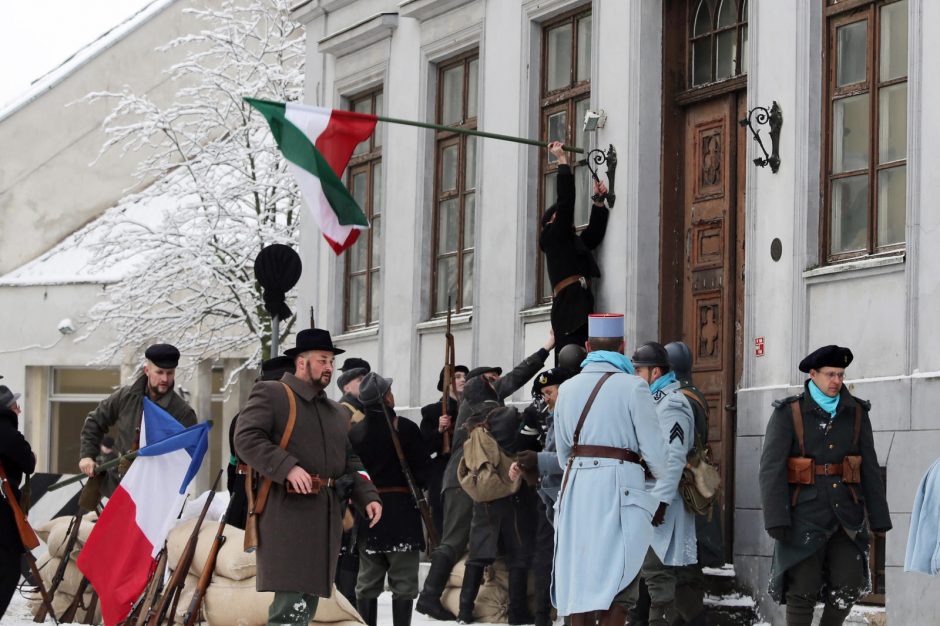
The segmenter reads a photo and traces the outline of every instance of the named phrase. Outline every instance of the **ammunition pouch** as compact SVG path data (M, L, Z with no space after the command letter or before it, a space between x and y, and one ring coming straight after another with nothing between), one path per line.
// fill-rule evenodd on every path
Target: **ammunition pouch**
M295 490L289 481L285 483L285 487L288 494L305 495L318 495L323 488L333 488L335 485L335 480L331 478L327 479L322 479L316 474L311 474L307 473L312 483L311 491L307 494L303 494Z
M814 459L809 457L789 457L787 461L787 479L789 484L804 485L811 485L815 483L816 468Z
M842 479L843 483L852 484L861 484L861 475L862 455L849 455L844 458L842 466Z

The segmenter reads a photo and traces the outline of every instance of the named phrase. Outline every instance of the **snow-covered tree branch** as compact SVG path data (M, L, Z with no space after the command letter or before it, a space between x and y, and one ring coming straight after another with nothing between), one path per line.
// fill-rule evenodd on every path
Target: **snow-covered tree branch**
M253 260L263 246L273 243L295 244L300 200L296 187L262 117L241 100L244 95L283 101L299 100L302 96L304 51L303 28L289 20L288 0L256 0L249 2L222 1L220 8L189 9L186 13L204 25L200 32L175 39L157 50L186 49L185 59L168 70L172 83L179 86L172 101L164 105L131 91L89 93L86 100L113 99L117 104L103 123L108 138L101 151L120 150L130 158L140 158L135 174L144 190L127 196L83 234L96 249L95 265L103 272L116 266L128 267L120 281L107 287L101 301L90 312L85 337L99 327L111 327L117 338L99 354L102 361L110 360L127 344L157 340L174 342L184 354L200 360L239 355L248 356L248 366L267 356L271 327L253 271ZM282 335L289 333L293 318L282 325Z

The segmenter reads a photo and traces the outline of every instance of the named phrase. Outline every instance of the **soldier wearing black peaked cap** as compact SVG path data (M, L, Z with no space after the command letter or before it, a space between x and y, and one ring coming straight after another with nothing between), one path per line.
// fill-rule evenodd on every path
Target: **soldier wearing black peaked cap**
M852 396L844 385L845 371L854 358L850 349L829 344L811 353L799 363L799 370L810 375L801 394L776 401L766 433L759 474L765 529L776 540L769 592L774 599L786 605L787 626L810 626L816 601L825 603L820 626L842 625L853 605L870 585L868 558L869 532L886 532L892 528L869 418L870 402Z

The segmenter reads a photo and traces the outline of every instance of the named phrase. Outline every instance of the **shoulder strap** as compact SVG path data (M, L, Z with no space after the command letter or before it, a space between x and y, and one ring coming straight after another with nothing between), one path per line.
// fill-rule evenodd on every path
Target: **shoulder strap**
M288 397L289 409L288 421L279 443L280 449L286 449L292 434L296 422L297 412L295 395L286 383L281 382ZM266 502L272 483L271 479L265 478L260 486L257 499L254 510L256 514L261 514L265 508Z
M578 422L573 434L573 445L578 445L581 431L587 415L594 402L599 391L603 385L613 374L613 372L607 372L602 376L593 389L582 411Z
M683 387L678 390L688 399L691 404L693 401L696 405L700 406L707 416L707 407L703 405L698 396L688 388ZM706 442L702 440L702 435L695 420L694 410L693 413L693 428L696 448L703 448Z
M860 403L856 400L856 406L854 426L853 437L853 448L857 448L859 440L860 435L862 412L862 408Z
M805 456L804 441L804 428L800 402L798 399L791 403L791 413L793 421L794 430L799 444L801 456Z

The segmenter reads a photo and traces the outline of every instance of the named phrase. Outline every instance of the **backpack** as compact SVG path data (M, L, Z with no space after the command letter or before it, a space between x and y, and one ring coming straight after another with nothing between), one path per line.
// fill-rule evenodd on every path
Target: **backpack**
M687 458L687 463L683 471L679 486L679 490L685 506L688 511L694 514L711 516L713 504L718 497L721 480L718 468L710 462L710 452L705 441L703 441L698 428L692 428L695 432L695 443ZM680 390L689 400L702 406L699 400L691 390L684 388Z
M463 455L457 467L458 481L466 493L476 502L489 502L515 494L521 487L521 478L514 481L509 479L509 469L514 459L502 449L488 429L490 414L505 407L499 406L489 412L484 420L470 429L468 438L463 445Z

